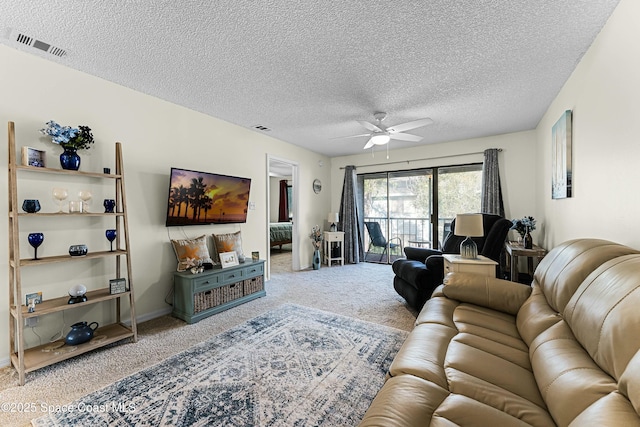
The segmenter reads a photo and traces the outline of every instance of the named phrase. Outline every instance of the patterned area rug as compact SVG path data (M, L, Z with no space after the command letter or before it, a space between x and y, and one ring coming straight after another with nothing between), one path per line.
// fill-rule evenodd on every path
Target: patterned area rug
M383 383L389 365L406 337L406 332L318 310L287 304L238 326L151 367L74 402L32 422L33 426L57 426L80 425L113 426L135 425L172 426L356 426Z

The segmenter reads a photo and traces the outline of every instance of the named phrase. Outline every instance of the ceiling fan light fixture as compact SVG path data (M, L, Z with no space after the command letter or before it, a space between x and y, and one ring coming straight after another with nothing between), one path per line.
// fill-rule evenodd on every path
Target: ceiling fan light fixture
M390 140L391 139L389 135L385 133L374 135L373 135L370 140L374 145L382 145L387 144Z

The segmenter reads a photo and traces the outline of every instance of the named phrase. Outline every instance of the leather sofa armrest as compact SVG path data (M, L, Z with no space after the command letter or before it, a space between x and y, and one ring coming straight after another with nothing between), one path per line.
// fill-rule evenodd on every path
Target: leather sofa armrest
M431 298L438 297L443 297L445 296L443 292L443 285L439 285L439 286L435 288L431 296Z
M407 258L407 259L411 260L420 261L424 263L427 258L432 255L440 255L443 253L437 250L425 248L410 247L408 246L403 249Z
M530 286L495 278L469 273L454 272L449 274L445 277L442 292L446 297L457 300L461 302L465 302L489 308L510 314L516 315L522 305L528 298L532 290Z

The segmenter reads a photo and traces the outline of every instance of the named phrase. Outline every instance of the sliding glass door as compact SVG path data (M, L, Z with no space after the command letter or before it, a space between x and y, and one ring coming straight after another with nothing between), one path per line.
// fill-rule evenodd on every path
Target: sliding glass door
M481 212L481 199L482 167L481 163L462 166L442 167L437 169L438 183L437 190L438 210L437 235L440 236L440 242L443 242L450 230L450 226L452 221L458 213L476 213Z
M358 180L364 215L365 243L366 261L389 263L404 255L403 248L409 246L432 248L439 248L456 213L473 212L480 212L481 164L421 169L406 171L383 172L359 175Z

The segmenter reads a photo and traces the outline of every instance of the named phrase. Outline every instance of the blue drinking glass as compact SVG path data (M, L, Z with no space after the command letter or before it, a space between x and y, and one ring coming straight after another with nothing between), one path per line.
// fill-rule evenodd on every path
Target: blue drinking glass
M42 244L44 240L44 236L43 233L30 233L28 236L28 240L30 244L34 249L34 260L37 260L37 248Z
M114 213L114 210L116 203L114 199L104 199L103 205L105 208L105 213Z
M117 233L115 229L107 229L105 233L106 238L108 239L111 245L110 251L114 252L113 251L113 241L116 239Z
M41 206L38 199L25 199L23 203L22 208L25 212L30 213L36 213L41 210Z

